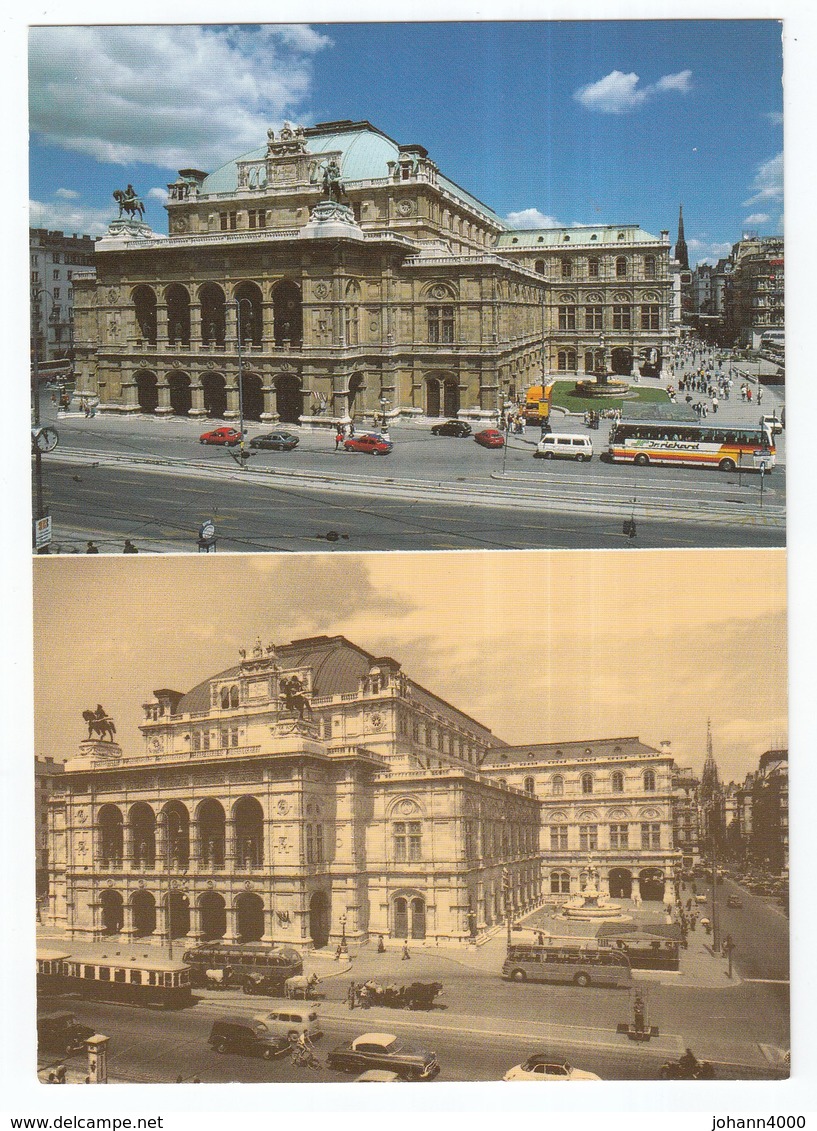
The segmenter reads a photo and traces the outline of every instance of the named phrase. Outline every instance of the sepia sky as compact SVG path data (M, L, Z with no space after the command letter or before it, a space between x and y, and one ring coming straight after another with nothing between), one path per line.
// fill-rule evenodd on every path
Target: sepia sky
M514 744L637 735L650 745L669 738L678 763L702 768L707 716L712 718L715 754L723 778L741 780L766 748L787 742L785 555L784 551L430 553L426 554L73 558L34 558L36 752L62 761L87 734L80 712L101 702L115 721L125 754L140 751L141 706L157 687L183 691L238 661L238 647L321 634L340 634L374 653L394 656L407 673Z

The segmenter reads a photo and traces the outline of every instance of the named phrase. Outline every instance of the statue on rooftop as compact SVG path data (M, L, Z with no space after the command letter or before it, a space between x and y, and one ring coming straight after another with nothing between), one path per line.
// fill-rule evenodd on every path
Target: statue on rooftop
M341 197L345 195L345 191L341 178L341 170L334 158L330 158L323 171L323 181L324 199L341 203Z
M102 706L98 704L96 709L83 711L82 716L88 726L88 740L90 740L95 732L102 740L107 735L109 741L113 742L116 729L113 721Z
M138 213L142 218L144 215L144 206L133 187L129 183L126 190L115 190L112 194L119 206L119 217L122 217L123 212L132 217Z

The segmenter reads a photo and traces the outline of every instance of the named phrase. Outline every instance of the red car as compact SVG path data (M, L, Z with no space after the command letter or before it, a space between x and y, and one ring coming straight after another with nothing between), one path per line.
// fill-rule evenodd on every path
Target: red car
M489 448L499 448L503 447L505 441L502 432L495 429L487 429L475 434L474 439L479 445Z
M363 434L359 436L352 436L344 441L344 450L349 451L367 453L375 455L386 455L393 449L393 444L378 434Z
M203 433L200 437L200 443L205 444L210 444L232 446L239 444L242 438L241 433L233 427L223 426L211 431Z

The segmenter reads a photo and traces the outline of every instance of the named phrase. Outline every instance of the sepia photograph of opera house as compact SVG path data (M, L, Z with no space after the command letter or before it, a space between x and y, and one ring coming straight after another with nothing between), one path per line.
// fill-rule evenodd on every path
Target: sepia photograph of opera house
M37 563L39 617L82 586L92 565L97 579L93 624L108 615L122 642L122 657L99 635L84 639L61 658L41 657L38 684L40 726L52 721L48 751L65 763L47 805L49 852L48 922L74 939L109 936L286 942L307 950L378 937L458 947L485 936L505 921L504 878L512 917L581 892L593 865L602 894L662 904L676 873L699 852L671 740L638 738L639 718L666 718L663 698L674 699L678 667L625 689L633 709L599 722L599 700L552 699L548 637L532 626L512 638L462 616L467 597L494 577L495 595L534 582L547 593L550 575L597 575L594 556L496 555L483 564L477 555L447 555L401 555L395 564L355 557L345 568L296 557L275 561L230 559L130 561ZM415 641L400 636L405 602L420 609L441 601L451 620L433 620L434 653L461 658L430 665ZM589 631L563 618L550 634L560 665L576 675L571 642ZM226 636L209 610L226 585L240 593ZM627 619L633 590L657 590L646 555L629 582L621 616ZM296 626L334 624L336 604L353 609L342 632L333 630L292 638ZM530 741L509 741L484 720L487 713ZM390 641L389 651L363 646L358 635ZM706 718L684 721L703 740ZM496 656L508 654L509 676L499 675ZM413 675L418 666L437 671L437 681ZM676 555L671 572L683 574L686 556ZM592 649L579 666L598 671ZM603 601L615 580L610 577L594 600ZM617 718L632 718L628 734ZM233 635L246 642L227 649Z

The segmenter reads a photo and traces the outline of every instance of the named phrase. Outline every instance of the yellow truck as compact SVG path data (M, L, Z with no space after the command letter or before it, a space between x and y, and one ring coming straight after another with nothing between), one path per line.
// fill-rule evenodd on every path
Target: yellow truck
M523 415L528 423L542 423L550 419L551 404L554 381L543 385L534 385L527 389L525 406L523 410Z

